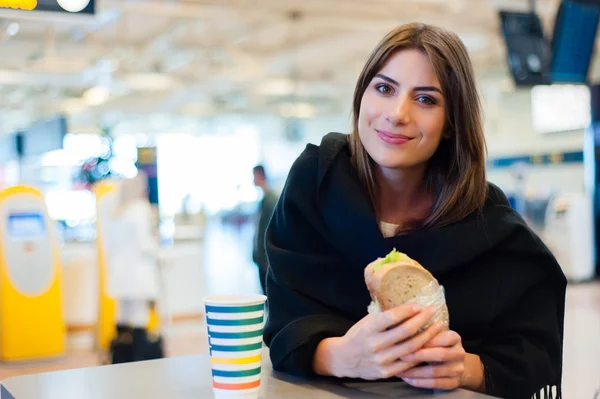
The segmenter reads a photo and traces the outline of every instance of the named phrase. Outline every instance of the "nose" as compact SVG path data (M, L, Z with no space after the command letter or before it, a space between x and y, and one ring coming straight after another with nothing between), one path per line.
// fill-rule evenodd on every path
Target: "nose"
M387 119L391 124L396 125L406 124L410 122L410 109L411 103L408 95L401 95L396 97L390 105L390 110Z

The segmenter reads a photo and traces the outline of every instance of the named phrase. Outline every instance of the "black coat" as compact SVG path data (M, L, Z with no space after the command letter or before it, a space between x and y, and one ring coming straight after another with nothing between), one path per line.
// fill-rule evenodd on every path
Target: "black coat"
M450 316L450 328L460 334L466 351L480 356L485 368L487 394L510 398L528 398L544 388L548 397L555 397L546 387L556 387L560 398L564 312L566 279L552 254L513 209L500 189L492 184L488 184L488 196L484 208L449 226L387 238L383 237L367 194L350 162L348 136L334 133L325 136L320 146L309 145L293 165L267 231L267 252L270 264L267 285L269 313L264 336L275 369L311 378L317 378L312 369L312 361L317 344L325 338L344 335L348 329L366 315L370 297L364 281L364 267L372 261L387 254L394 248L407 254L428 269L444 287Z

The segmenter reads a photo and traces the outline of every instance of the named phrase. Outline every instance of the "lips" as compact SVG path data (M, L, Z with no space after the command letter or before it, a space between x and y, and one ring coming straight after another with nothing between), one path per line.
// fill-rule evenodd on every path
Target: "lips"
M401 145L406 143L412 139L412 138L403 135L390 133L390 132L378 130L376 128L376 131L379 136L384 142L395 145Z

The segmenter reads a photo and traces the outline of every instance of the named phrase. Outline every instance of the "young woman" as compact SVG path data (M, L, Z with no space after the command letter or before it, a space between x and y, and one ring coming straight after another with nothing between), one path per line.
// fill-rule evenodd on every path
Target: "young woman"
M560 397L564 309L566 280L554 257L509 205L502 191L485 180L485 146L480 105L472 67L467 51L457 35L437 27L411 23L391 31L373 51L357 82L353 103L353 130L350 135L328 134L318 146L308 145L293 166L267 232L269 316L264 337L275 369L309 377L328 376L373 380L397 377L416 387L449 389L462 388L508 398ZM444 287L450 316L450 331L436 324L416 335L432 316L431 310L403 306L375 315L366 315L370 299L364 280L365 265L395 248L422 263Z

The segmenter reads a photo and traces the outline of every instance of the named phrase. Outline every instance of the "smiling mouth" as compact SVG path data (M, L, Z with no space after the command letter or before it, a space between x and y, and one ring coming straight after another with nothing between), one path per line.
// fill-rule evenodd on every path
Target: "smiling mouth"
M386 131L383 131L375 129L380 138L385 142L391 144L399 145L404 144L411 140L412 140L412 138L402 135L398 134L394 134Z

